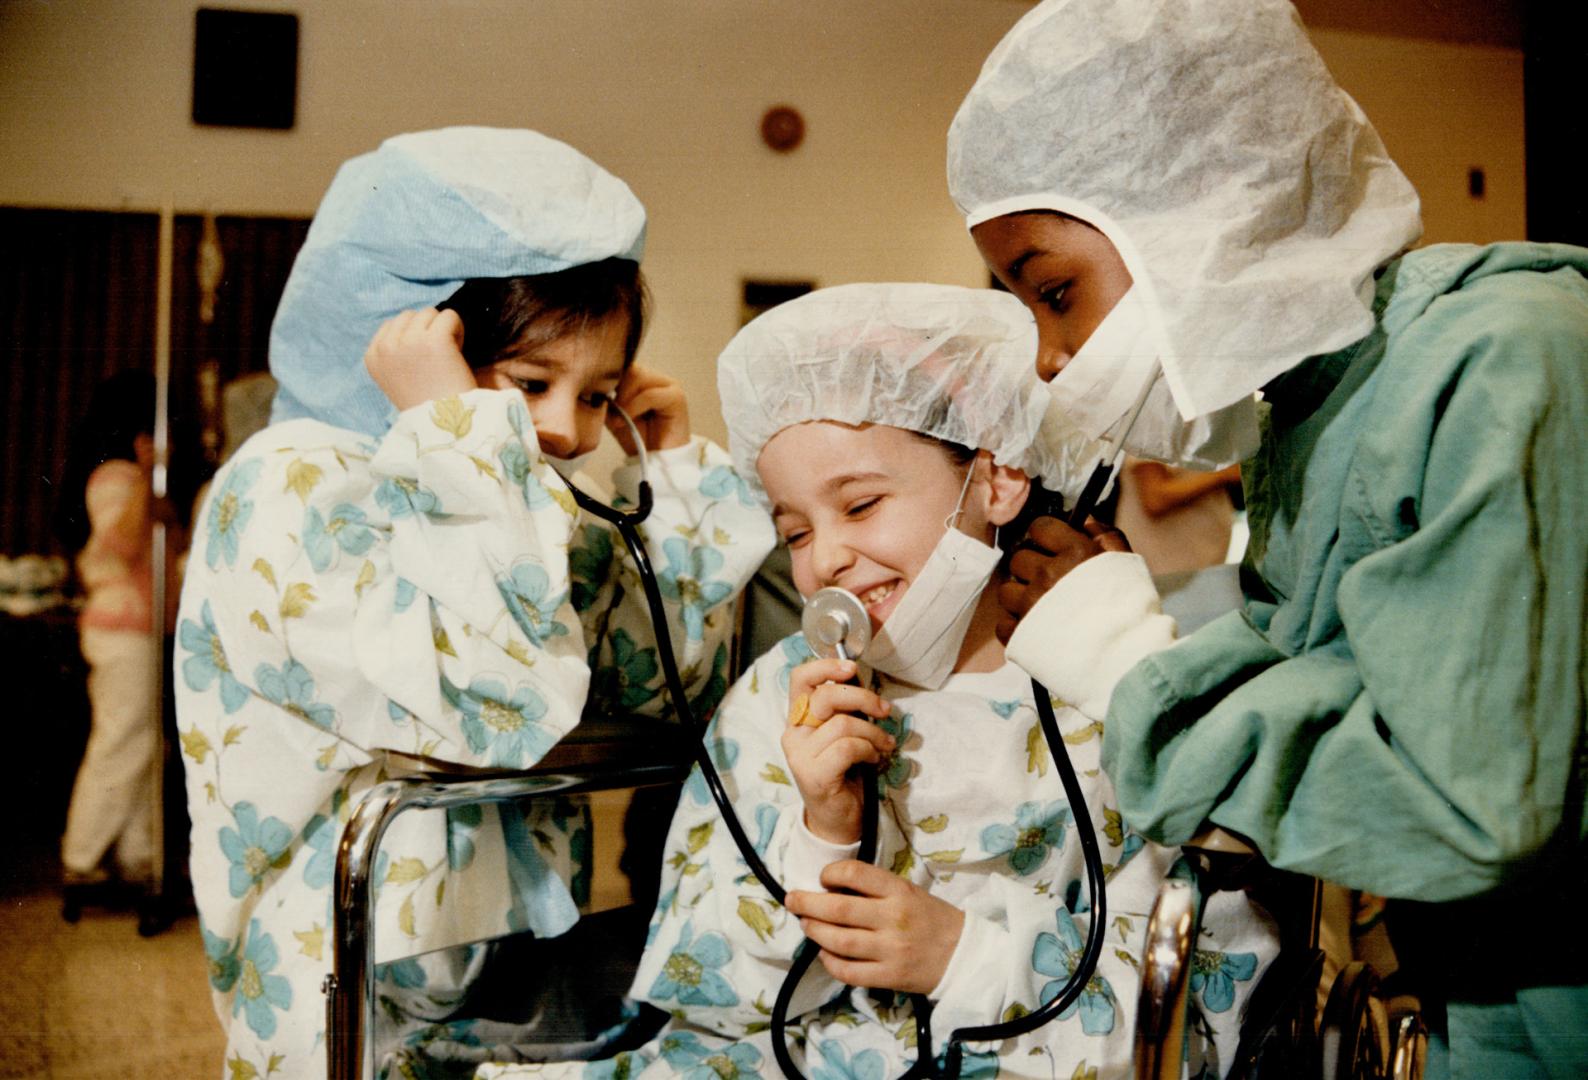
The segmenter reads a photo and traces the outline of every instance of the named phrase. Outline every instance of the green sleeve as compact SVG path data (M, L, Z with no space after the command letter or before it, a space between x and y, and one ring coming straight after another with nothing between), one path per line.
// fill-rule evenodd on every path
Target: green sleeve
M1123 681L1111 701L1103 754L1127 820L1156 840L1179 844L1207 819L1251 838L1274 864L1390 896L1445 900L1482 893L1559 858L1574 864L1583 834L1585 628L1588 618L1588 471L1581 437L1588 428L1588 310L1580 276L1502 275L1435 302L1397 341L1348 464L1339 508L1309 510L1337 532L1324 556L1344 566L1332 595L1317 597L1314 609L1337 619L1343 631L1290 656L1264 638L1261 604L1212 624L1174 648L1144 660Z

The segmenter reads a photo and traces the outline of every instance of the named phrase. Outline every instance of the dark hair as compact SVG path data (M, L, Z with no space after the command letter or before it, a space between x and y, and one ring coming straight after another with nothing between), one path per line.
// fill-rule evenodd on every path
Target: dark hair
M133 369L119 372L102 381L94 390L86 416L77 424L58 493L53 525L55 533L67 551L78 551L87 541L89 534L85 497L88 478L96 468L110 460L136 460L135 442L137 435L153 433L155 406L155 378L149 371Z
M547 274L467 280L453 295L436 306L442 310L455 310L464 324L464 357L472 368L488 367L509 351L528 343L549 342L620 313L626 316L625 367L633 361L643 330L649 298L638 262L614 257Z
M924 432L905 429L910 434L920 440L936 447L944 453L952 463L961 466L969 465L974 459L977 453L975 449L956 442L928 434Z

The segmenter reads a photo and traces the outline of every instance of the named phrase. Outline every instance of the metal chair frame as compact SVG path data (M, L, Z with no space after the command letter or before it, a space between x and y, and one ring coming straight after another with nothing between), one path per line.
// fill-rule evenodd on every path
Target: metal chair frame
M680 748L677 729L661 721L629 718L588 718L531 770L510 774L426 774L383 782L369 789L354 808L337 847L334 884L332 968L321 986L326 998L327 1074L330 1080L361 1080L372 1073L374 1017L374 869L382 838L393 821L408 810L448 808L471 804L508 802L550 796L657 786L682 781L689 761Z
M1360 962L1349 964L1336 976L1321 1015L1315 1009L1323 956L1316 946L1321 884L1311 881L1311 910L1302 934L1292 929L1282 942L1280 954L1255 990L1244 1015L1240 1041L1229 1075L1240 1080L1257 1080L1270 1074L1314 1080L1422 1080L1428 1032L1416 1012L1400 1017L1392 1034L1374 971ZM1235 838L1216 829L1185 848L1161 887L1147 924L1134 1041L1135 1080L1179 1080L1184 1065L1190 974L1206 898L1256 867L1270 873L1255 852Z

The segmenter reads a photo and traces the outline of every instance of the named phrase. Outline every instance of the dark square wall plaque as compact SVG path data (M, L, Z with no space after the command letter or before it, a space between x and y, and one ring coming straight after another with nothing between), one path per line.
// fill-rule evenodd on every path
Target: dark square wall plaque
M290 129L295 121L298 33L298 16L287 13L200 8L196 11L192 117L197 124L280 129Z

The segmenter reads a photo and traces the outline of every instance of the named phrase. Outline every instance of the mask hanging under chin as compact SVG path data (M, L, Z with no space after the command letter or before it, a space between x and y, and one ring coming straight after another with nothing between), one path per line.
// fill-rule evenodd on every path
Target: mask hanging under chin
M906 588L905 594L859 659L909 684L937 690L953 671L978 602L1000 560L1001 550L970 537L950 523L920 570ZM959 497L962 505L974 464ZM949 521L955 520L961 510L958 504Z

